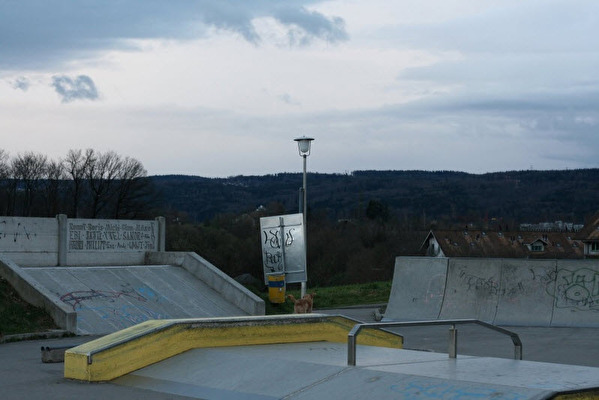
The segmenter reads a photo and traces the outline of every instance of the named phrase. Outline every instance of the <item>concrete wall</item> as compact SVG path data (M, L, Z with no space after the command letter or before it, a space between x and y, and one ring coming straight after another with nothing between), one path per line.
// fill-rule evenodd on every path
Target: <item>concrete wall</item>
M158 265L162 264L175 265L179 265L222 295L225 299L244 311L251 315L265 315L265 305L263 300L220 270L209 262L193 252L147 252L145 263L149 265Z
M397 257L393 284L384 320L420 320L472 318L500 325L515 325L569 327L599 327L599 260L544 260L459 258Z
M160 217L152 221L114 220L68 219L64 214L54 218L0 217L0 253L16 263L23 266L91 265L132 264L143 264L145 251L164 251L164 218Z
M0 217L0 253L15 262L22 265L56 265L58 261L58 220L55 218L32 218L10 217Z

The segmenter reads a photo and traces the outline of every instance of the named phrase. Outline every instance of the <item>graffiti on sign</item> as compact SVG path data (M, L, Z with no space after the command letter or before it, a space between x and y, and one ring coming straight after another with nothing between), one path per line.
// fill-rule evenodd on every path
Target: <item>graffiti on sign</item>
M281 248L280 229L266 229L262 231L264 238L263 247L264 255L263 253L264 267L270 272L282 272L284 269L284 265L283 252ZM294 242L294 232L297 228L291 227L284 231L284 245L287 249L292 246Z
M260 219L261 236L263 259L263 267L266 284L268 274L285 273L287 283L305 281L305 251L303 227L303 219L301 214L293 214L284 216L266 217Z

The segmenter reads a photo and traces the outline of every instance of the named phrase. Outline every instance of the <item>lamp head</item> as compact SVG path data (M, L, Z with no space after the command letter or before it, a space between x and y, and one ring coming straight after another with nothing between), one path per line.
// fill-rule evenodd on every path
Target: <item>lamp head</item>
M294 139L298 144L298 148L300 156L308 156L310 153L311 143L314 139L315 138L305 137L307 136L304 136Z

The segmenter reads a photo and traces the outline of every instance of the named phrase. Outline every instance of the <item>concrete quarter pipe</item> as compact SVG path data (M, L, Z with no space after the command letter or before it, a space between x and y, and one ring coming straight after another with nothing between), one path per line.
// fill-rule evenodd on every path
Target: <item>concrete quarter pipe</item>
M395 321L472 318L499 325L570 327L599 327L599 262L592 260L550 260L398 257L396 261L392 288L384 320Z

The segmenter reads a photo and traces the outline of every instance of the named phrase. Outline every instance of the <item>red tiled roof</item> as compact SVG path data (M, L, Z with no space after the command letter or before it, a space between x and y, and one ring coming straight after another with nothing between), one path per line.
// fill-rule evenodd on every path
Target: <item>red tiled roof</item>
M518 232L476 231L431 231L422 247L425 251L432 234L435 237L446 257L478 257L501 258L547 258L572 259L583 258L583 242L574 238L573 233L563 232ZM527 246L539 241L543 243L544 251L533 251Z
M599 212L593 216L585 223L584 227L577 235L577 239L584 241L599 241Z

